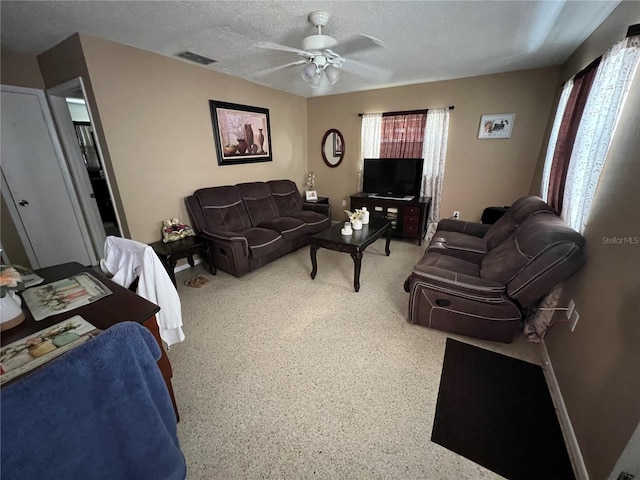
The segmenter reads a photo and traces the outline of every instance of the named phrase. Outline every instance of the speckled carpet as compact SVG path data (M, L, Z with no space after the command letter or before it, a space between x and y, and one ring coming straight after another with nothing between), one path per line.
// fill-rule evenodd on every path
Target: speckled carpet
M311 281L309 247L305 247L238 279L223 272L213 277L201 264L176 274L183 309L185 341L170 348L169 355L174 370L173 384L181 419L177 430L187 461L189 479L488 479L503 478L430 440L447 336L459 337L407 323L408 295L403 289L404 280L426 248L407 241L391 241L391 256L384 255L384 240L379 240L365 250L358 294L353 289L353 263L350 255L323 249L318 250L318 275ZM520 337L509 345L464 338L465 341L539 364L538 346ZM210 282L201 288L191 288L182 283L197 274L205 274Z

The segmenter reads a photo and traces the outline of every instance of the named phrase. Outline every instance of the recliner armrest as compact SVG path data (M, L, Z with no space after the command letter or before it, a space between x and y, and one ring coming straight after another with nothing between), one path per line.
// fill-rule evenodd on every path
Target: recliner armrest
M483 224L475 222L470 222L452 219L443 219L438 222L436 233L433 237L437 236L437 231L444 230L442 231L458 232L482 238L492 225L488 224Z
M479 265L487 252L479 250L475 250L463 247L459 247L452 243L439 241L438 237L434 237L427 248L426 253L437 253L451 256L469 261Z
M486 302L494 301L499 302L503 300L503 295L506 290L506 286L498 282L452 271L436 267L418 264L414 266L410 278L410 288L412 291L416 284L426 285L430 288Z
M209 230L205 229L201 231L200 236L212 242L220 242L226 244L235 249L240 248L245 257L249 257L249 248L247 239L241 234L237 232L218 230Z
M332 208L330 204L323 204L312 202L303 202L302 205L303 210L308 210L317 212L325 215L329 218L331 213L331 208Z

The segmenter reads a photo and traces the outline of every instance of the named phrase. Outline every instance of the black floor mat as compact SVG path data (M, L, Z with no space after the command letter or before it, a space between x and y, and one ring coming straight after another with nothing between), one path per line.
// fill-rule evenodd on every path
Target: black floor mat
M555 411L541 367L448 338L439 390L431 440L511 480L545 479L550 480L575 479Z

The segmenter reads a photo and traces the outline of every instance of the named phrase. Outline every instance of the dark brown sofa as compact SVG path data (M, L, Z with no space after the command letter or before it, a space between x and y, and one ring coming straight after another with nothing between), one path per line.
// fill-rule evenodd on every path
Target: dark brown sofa
M217 268L238 277L242 276L283 255L309 243L311 236L330 226L331 205L304 202L295 183L289 180L276 180L265 182L240 183L234 186L222 186L199 189L184 200L196 233L208 241L209 261Z
M469 336L509 343L520 328L524 311L534 305L557 284L570 276L584 264L584 238L560 219L552 208L538 197L530 196L517 200L502 218L492 226L452 220L442 220L423 257L414 267L405 287L410 293L409 318L412 323Z

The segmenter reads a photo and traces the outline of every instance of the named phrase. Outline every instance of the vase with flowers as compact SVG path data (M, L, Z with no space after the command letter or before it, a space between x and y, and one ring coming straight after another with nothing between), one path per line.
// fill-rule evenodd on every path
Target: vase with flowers
M226 151L227 154L233 154L237 153L241 155L244 155L251 145L247 143L246 136L245 119L241 116L229 115L226 121L226 132L229 137L229 141L225 148L229 146L229 150ZM233 137L235 137L235 145L233 142ZM230 152L233 148L233 153Z
M16 295L16 291L24 289L24 285L20 271L13 266L1 265L0 270L0 331L4 331L18 325L24 321L25 317L21 307L21 299Z
M315 173L310 171L307 175L306 180L306 185L308 190L314 190L315 184Z
M356 209L352 212L348 210L344 210L348 217L351 223L353 230L361 230L363 225L362 221L364 217L364 210Z

